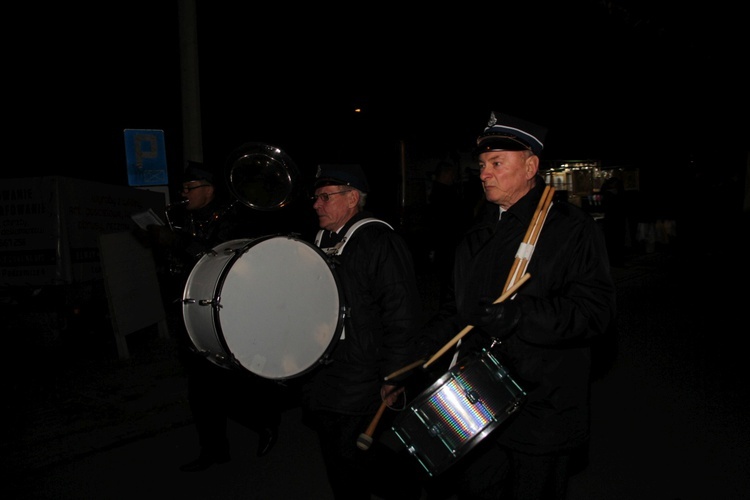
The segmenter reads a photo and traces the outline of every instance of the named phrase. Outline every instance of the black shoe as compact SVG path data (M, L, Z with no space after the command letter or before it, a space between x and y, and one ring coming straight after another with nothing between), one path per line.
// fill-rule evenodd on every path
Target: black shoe
M229 455L214 457L202 454L196 459L179 467L179 470L183 472L198 472L206 470L215 464L223 464L229 462L230 458Z
M256 455L259 457L266 456L274 446L277 440L278 434L278 429L275 427L268 427L263 429L259 433L259 439L257 451Z

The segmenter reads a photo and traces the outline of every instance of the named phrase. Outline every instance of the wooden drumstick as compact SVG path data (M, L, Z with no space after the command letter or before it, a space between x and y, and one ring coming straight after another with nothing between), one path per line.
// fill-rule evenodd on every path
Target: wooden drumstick
M525 259L528 264L528 257L523 255L521 251L525 249L529 242L532 247L536 244L536 240L541 229L540 224L540 219L543 223L552 200L555 191L554 187L547 185L544 190L534 214L525 234L516 256L515 260L505 283L504 290L507 290L513 283L515 279L519 274L524 274L526 265L519 273L519 268Z
M361 450L365 451L369 449L373 442L373 438L372 437L377 426L387 406L386 400L384 398L376 414L371 422L365 432L360 434L357 440L357 447Z
M425 369L446 352L470 331L475 327L472 325L468 325L462 329L457 335L446 344L423 365ZM530 274L526 273L494 302L496 304L504 301L515 293L520 286L526 282L530 278Z
M421 358L420 359L410 364L403 367L384 377L384 381L387 381L409 371L425 362L425 359Z
M550 186L547 186L541 198L530 223L524 236L521 244L527 243L532 234L534 225L542 208L547 192L546 189ZM514 278L517 274L521 259L517 254L505 284L503 290L507 290L512 284Z

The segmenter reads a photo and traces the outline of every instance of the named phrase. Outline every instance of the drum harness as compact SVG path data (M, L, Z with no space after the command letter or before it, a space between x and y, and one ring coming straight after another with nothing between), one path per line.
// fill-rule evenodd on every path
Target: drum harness
M338 255L341 255L346 244L357 229L366 224L376 222L381 223L393 229L391 225L384 221L373 217L369 217L361 220L352 225L347 231L342 239L337 244L332 247L320 248L324 254L330 257ZM319 247L323 236L326 230L320 229L315 238L315 245ZM344 326L341 333L340 340L344 340L345 336L345 326ZM346 316L349 316L349 312L347 307Z
M321 249L327 256L341 255L344 247L351 237L354 232L362 226L369 223L376 222L384 224L390 228L393 229L391 225L384 221L373 217L369 217L361 220L351 226L347 231L344 236L335 246ZM319 247L325 230L320 229L317 234L315 240L315 245Z

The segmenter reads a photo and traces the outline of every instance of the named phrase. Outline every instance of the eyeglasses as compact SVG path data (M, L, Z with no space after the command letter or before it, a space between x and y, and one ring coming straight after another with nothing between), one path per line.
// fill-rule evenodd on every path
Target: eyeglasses
M188 192L198 188L210 186L210 184L202 184L198 185L190 187L183 186L181 191L184 192Z
M314 202L316 202L318 198L322 199L323 202L328 202L331 196L338 194L341 194L350 192L352 190L342 190L342 191L327 193L324 192L316 195L312 195L310 199Z

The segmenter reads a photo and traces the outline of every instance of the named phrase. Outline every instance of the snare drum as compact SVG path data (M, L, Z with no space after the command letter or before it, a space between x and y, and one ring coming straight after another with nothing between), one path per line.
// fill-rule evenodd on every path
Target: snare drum
M195 348L212 362L227 369L240 368L267 379L282 380L302 375L326 360L342 332L344 311L343 301L337 278L323 253L312 244L287 236L267 236L262 238L233 240L219 245L200 259L191 272L186 284L183 297L183 316L188 333Z
M491 353L485 350L481 353L473 353L464 358L427 389L414 399L407 410L397 416L391 429L431 477L438 475L467 453L520 407L526 394Z

